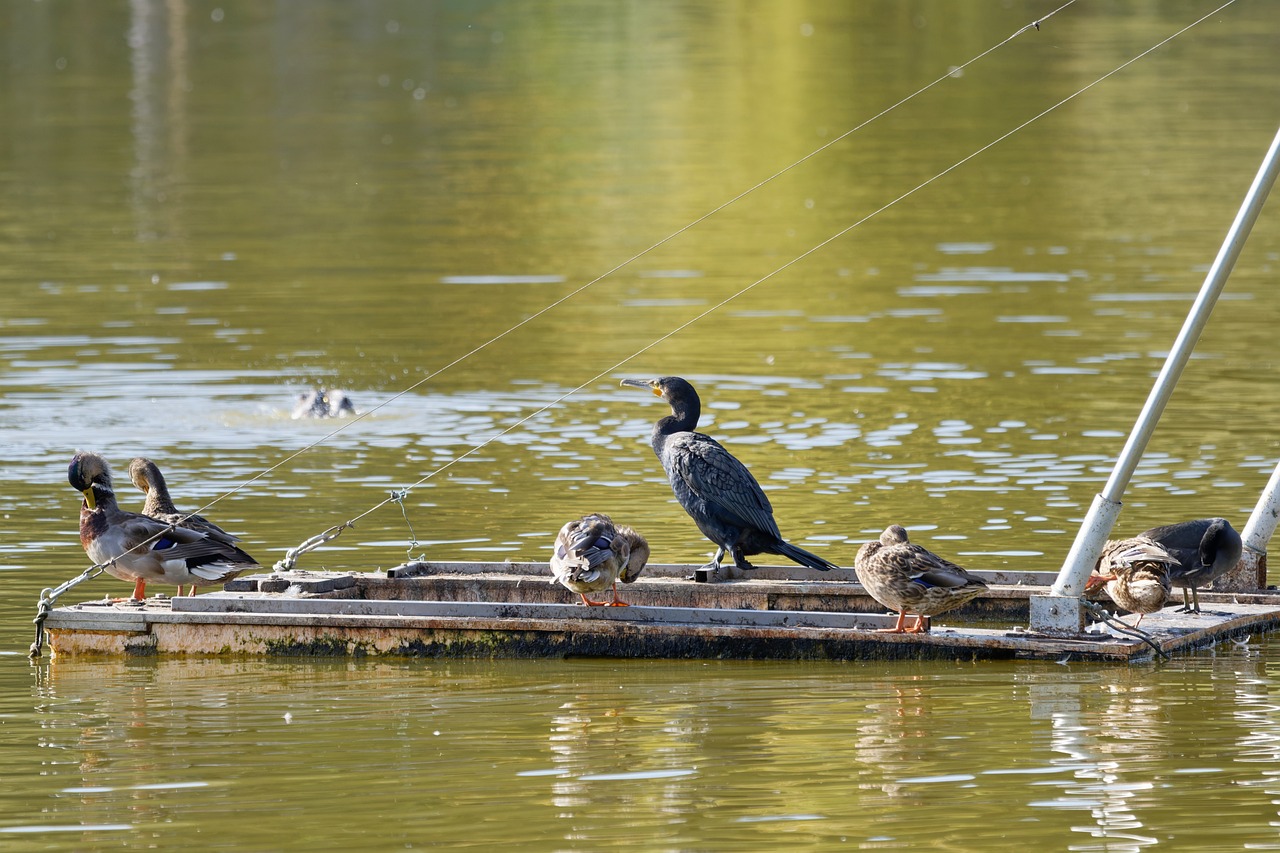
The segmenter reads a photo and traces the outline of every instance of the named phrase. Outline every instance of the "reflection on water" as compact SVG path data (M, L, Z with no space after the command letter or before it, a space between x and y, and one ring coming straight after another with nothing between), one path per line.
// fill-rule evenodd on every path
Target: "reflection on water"
M1199 849L1236 849L1261 837L1248 824L1205 825L1203 814L1274 814L1280 720L1265 659L1271 643L1236 645L1165 665L1120 669L1070 664L768 664L613 661L318 662L305 666L259 661L57 662L37 669L27 711L14 696L5 704L5 747L37 750L41 769L22 790L4 791L0 834L75 848L80 838L58 839L71 826L82 826L85 840L110 831L170 844L220 813L242 817L217 829L226 847L340 849L347 843L328 821L288 822L269 815L279 799L349 816L372 849L419 843L489 845L558 840L571 848L685 846L713 837L725 845L849 843L907 849L944 842L966 849L1009 849L1030 839L1054 839L1064 849L1138 850L1168 838Z

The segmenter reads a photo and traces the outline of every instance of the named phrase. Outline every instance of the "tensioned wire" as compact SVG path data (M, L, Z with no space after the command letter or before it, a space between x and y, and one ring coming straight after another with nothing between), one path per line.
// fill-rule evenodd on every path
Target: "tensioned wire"
M276 568L291 568L296 557L323 544L393 501L402 504L408 492L598 381L822 249L858 227L925 188L1207 20L1236 2L1228 0L1220 5L1047 108L788 261L525 416L359 514L290 549ZM363 419L558 307L613 274L664 245L814 157L943 82L1033 29L1038 31L1042 24L1077 1L1070 0L960 65L950 67L946 73L760 181L519 322L449 362L365 412L353 418L195 510L192 515L203 512L225 498L242 490L299 456L319 446ZM113 561L86 570L86 574Z
M300 455L320 445L365 417L372 414L536 320L612 275L663 246L842 141L961 72L1030 30L1039 30L1042 24L1078 1L1068 0L1059 7L1019 29L960 65L950 67L947 72L827 142L761 180L729 199L518 322L433 371L367 411L362 413L254 476L237 487L212 500L197 512L244 488ZM500 433L487 440L485 444L505 434ZM556 405L563 397L548 405Z

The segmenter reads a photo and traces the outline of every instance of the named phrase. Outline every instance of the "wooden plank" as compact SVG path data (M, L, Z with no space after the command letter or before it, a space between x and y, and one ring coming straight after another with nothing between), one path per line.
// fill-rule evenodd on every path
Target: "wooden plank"
M292 580L355 579L355 585L315 596L397 600L471 601L574 604L578 597L544 575L529 576L505 571L422 574L397 579L382 573L329 573L298 572L249 576L227 585L225 590L238 592L269 591L300 597L312 596L306 590L320 585L292 584ZM620 587L624 599L631 605L769 610L838 611L882 614L887 611L860 584L850 581L749 578L718 583L697 583L674 577L663 578L642 576L636 583ZM998 586L948 615L956 619L1025 620L1032 587ZM519 565L483 564L506 569L520 569Z
M668 623L641 624L613 619L543 619L378 616L292 613L176 613L159 610L150 613L152 633L126 647L109 635L87 629L50 631L50 643L56 654L126 653L335 655L364 654L467 657L547 657L585 655L617 657L850 660L854 659L1059 657L1070 652L1086 659L1123 660L1141 652L1140 643L1104 636L1068 639L1046 638L988 629L945 629L918 635L887 634L857 629L789 626L695 625Z
M578 604L541 604L449 601L445 602L314 598L283 598L252 593L229 593L225 592L173 599L173 613L276 613L342 617L354 615L369 616L438 617L476 619L559 620L568 619L607 620L640 624L725 625L761 627L830 627L872 629L891 627L897 618L879 614L813 611L746 610L734 609L636 606L620 607L588 607Z
M64 608L59 608L52 611L45 624L46 629L51 630L72 629L111 632L144 632L148 630L149 622L142 613L132 614L122 614L109 611L74 611Z
M697 657L838 659L947 657L1056 659L1068 654L1078 659L1127 660L1149 656L1151 648L1137 639L1097 633L1066 638L1048 637L1025 631L956 627L919 635L891 635L854 627L669 622L640 622L620 617L629 610L563 606L553 609L511 608L512 616L493 606L485 616L479 608L438 608L433 615L334 613L332 608L349 602L320 599L288 599L289 611L245 612L248 596L243 596L241 612L172 609L149 602L141 614L131 609L121 622L111 607L80 605L56 609L49 622L51 646L68 654L249 653L288 654L391 654L467 656L547 656L589 654L625 657ZM1269 630L1280 624L1280 609L1255 605L1229 605L1199 617L1171 613L1151 614L1144 623L1164 650L1172 653L1236 634ZM146 628L123 642L109 628L137 628L141 619ZM179 600L180 608L212 596ZM538 611L546 618L523 618ZM748 617L767 615L750 610Z

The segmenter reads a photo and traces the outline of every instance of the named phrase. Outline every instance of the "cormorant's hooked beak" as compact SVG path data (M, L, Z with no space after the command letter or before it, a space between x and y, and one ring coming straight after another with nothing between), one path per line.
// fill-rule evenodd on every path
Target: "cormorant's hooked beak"
M657 380L622 379L620 383L620 387L632 387L649 389L656 396L662 396L663 392Z

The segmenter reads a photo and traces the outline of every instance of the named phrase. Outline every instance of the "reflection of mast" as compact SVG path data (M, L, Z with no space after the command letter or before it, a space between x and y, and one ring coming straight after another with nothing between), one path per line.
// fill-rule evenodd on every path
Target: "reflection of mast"
M177 218L163 213L161 209L176 210L179 206L166 204L170 194L180 187L187 158L186 94L189 88L186 31L186 0L165 0L161 22L156 3L145 0L130 0L131 22L128 36L133 84L130 92L135 162L130 174L137 240L146 242L172 235L179 224Z
M1031 685L1032 717L1047 716L1051 723L1051 749L1066 756L1052 759L1050 764L1070 766L1078 783L1066 789L1061 799L1039 805L1070 810L1090 810L1095 826L1072 826L1073 831L1089 833L1092 837L1105 839L1105 850L1130 853L1158 843L1157 838L1135 834L1143 825L1133 812L1127 801L1138 791L1154 788L1151 782L1125 783L1122 778L1120 761L1102 758L1100 753L1115 752L1114 746L1095 743L1094 736L1098 729L1093 722L1081 719L1080 697L1084 684L1071 681L1054 684L1035 684ZM1111 720L1140 718L1153 720L1152 726L1157 726L1153 713L1157 708L1142 702L1131 702L1122 695L1115 696L1112 706L1097 716ZM1149 743L1147 735L1140 732L1133 735L1137 743ZM1131 733L1110 731L1109 735L1123 737Z

